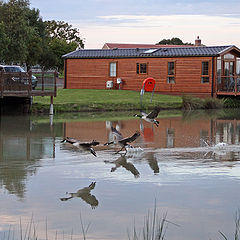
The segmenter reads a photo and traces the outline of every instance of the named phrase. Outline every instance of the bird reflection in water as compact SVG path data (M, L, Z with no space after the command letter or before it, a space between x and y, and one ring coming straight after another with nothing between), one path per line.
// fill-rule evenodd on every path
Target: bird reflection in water
M90 193L92 189L93 190L95 188L96 182L92 182L89 186L78 190L77 192L73 193L67 193L69 192L65 193L71 195L68 197L60 198L61 201L65 201L69 200L73 198L79 197L80 198L87 203L91 205L92 209L96 208L98 205L98 201L95 196Z
M122 166L122 167L131 172L134 176L136 178L140 177L140 173L139 172L131 162L127 162L127 158L126 158L125 154L121 154L121 156L117 159L113 161L103 161L106 163L116 164L114 165L116 166L111 168L111 172L113 172L118 168Z
M159 173L159 169L158 162L153 152L149 152L145 154L145 157L151 169L153 170L154 174L158 174Z

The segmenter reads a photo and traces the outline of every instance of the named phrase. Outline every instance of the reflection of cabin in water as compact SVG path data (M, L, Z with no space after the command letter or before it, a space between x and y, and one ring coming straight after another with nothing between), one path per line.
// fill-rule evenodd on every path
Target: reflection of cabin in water
M196 119L189 124L189 122L181 117L165 118L158 119L160 123L158 128L154 128L151 124L139 121L140 120L132 120L124 121L124 125L119 122L107 122L107 125L104 121L92 122L67 122L63 124L64 132L64 137L73 137L82 141L90 141L94 139L100 142L105 142L109 141L111 125L116 126L117 124L123 136L128 136L139 129L141 133L141 137L135 141L133 145L149 147L164 148L174 148L197 147L207 147L202 140L204 140L216 144L220 142L225 142L229 144L239 144L240 140L240 120L218 120L220 119L212 120L203 116Z
M207 97L223 95L240 95L240 49L233 45L225 46L202 46L200 40L197 38L195 46L171 46L145 48L123 48L101 49L77 50L63 56L65 63L65 88L86 89L104 89L109 87L114 88L119 88L127 90L140 90L144 79L151 77L156 80L156 86L155 91L164 94L178 95L187 94L198 96Z

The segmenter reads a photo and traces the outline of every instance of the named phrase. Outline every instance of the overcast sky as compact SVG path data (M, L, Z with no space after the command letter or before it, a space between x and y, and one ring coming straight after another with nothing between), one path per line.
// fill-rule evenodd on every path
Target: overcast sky
M154 44L165 38L178 37L184 41L193 43L198 35L204 45L235 45L240 48L240 0L213 0L209 1L189 0L94 0L30 0L31 7L40 9L40 14L44 20L61 20L67 22L80 30L82 38L85 38L85 48L101 48L105 42L114 43L145 43Z

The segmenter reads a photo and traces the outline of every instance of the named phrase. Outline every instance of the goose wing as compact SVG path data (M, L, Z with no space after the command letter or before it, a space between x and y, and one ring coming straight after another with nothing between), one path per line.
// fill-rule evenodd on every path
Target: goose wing
M119 142L125 145L125 144L130 143L136 140L140 135L140 134L141 133L137 132L135 133L130 137L124 138L121 140Z
M79 142L79 145L86 148L93 146L99 145L99 142L95 141L94 139L92 142Z
M157 117L160 111L160 108L155 108L154 110L147 115L147 118L153 119Z
M122 134L118 131L117 130L116 128L112 127L111 128L112 132L114 136L115 136L117 141L119 141L123 139L123 138Z
M78 140L74 138L67 137L66 139L62 140L62 142L67 142L73 144L78 142Z
M89 193L85 193L80 196L82 200L91 205L92 208L96 208L97 207L99 203L96 197L93 195Z
M147 117L148 115L146 112L142 111L141 112L142 117Z

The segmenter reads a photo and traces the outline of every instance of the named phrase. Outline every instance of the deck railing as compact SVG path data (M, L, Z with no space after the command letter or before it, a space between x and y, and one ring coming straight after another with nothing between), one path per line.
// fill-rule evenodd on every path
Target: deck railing
M240 93L240 76L218 76L217 81L217 92L224 92L231 93L235 94Z
M37 85L33 91L34 92L51 93L53 93L55 97L56 95L57 88L56 85L57 72L55 71L53 72L32 72L32 74L36 77L38 81Z
M34 73L30 72L24 73L26 72L16 73L10 73L0 72L0 97L11 96L29 97L32 96L56 96L57 89L56 88L56 79L57 75L56 72L40 72ZM32 83L32 73L37 79L37 84L35 87Z

